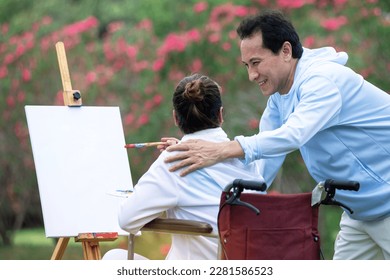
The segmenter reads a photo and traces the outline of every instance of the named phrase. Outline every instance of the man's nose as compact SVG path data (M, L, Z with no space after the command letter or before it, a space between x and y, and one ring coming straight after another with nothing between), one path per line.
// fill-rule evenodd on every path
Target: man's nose
M253 82L254 81L256 80L258 76L258 72L256 70L252 69L248 69L248 72L249 80Z

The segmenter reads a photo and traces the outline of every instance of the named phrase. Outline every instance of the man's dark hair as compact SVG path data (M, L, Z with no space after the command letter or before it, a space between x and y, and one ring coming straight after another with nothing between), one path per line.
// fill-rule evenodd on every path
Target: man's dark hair
M289 20L287 20L281 12L274 10L268 10L260 14L254 16L250 16L244 19L237 28L237 32L241 40L249 38L258 33L262 33L263 47L271 50L274 54L278 54L281 49L284 42L288 41L292 46L292 58L299 58L302 56L303 50L299 37L295 29Z

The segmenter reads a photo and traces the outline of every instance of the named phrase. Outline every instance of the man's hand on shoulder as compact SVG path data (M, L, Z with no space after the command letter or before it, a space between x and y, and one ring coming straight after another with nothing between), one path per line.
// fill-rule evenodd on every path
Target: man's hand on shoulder
M169 146L165 149L170 152L175 151L180 152L166 158L165 162L170 163L179 161L170 168L171 172L184 168L179 175L184 176L192 172L201 168L213 165L228 158L239 157L243 157L243 152L238 142L234 141L222 142L216 143L198 139L194 140L189 140L176 145Z

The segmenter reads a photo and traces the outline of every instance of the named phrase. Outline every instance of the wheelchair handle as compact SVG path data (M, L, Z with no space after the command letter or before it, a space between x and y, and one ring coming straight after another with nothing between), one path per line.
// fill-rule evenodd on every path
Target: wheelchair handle
M257 208L250 204L246 202L244 202L240 200L240 196L243 190L245 189L250 190L261 191L265 191L267 188L266 184L264 181L256 180L251 180L235 179L234 181L226 186L224 190L226 200L223 206L222 207L227 204L231 205L235 205L244 206L252 210L258 215L260 212Z
M347 210L352 214L353 214L353 210L346 205L338 201L334 198L336 191L336 189L342 190L357 191L359 190L360 186L359 182L355 181L346 181L338 180L328 179L324 181L319 184L323 184L324 189L326 193L326 197L320 203L320 204L329 205L334 205L343 207Z
M324 184L324 188L327 189L327 188L343 190L358 191L360 187L360 186L359 182L355 181L347 181L339 180L327 179Z
M235 179L233 182L225 187L224 192L228 192L233 188L237 188L240 190L240 194L243 189L259 191L265 191L267 188L267 186L265 182L260 180L249 180L239 179Z

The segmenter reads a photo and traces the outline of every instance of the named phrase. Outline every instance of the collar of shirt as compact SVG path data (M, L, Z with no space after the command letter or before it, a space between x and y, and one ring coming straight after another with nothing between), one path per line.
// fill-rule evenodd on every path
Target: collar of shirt
M181 141L184 141L192 139L200 139L215 142L229 141L230 140L227 136L227 135L221 127L216 127L218 128L213 128L197 131L197 132L184 135Z

